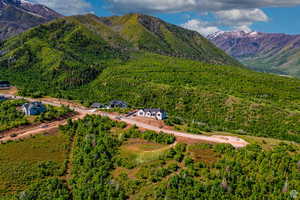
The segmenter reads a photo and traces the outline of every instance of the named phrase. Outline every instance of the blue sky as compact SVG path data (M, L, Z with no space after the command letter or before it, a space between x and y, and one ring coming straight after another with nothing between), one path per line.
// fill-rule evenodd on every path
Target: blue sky
M182 26L186 28L192 29L197 31L204 35L219 31L239 30L279 33L296 34L300 34L300 0L63 0L30 0L34 2L44 4L66 15L82 14L91 12L99 16L104 16L119 15L132 12L136 12L153 15L161 18L168 22Z

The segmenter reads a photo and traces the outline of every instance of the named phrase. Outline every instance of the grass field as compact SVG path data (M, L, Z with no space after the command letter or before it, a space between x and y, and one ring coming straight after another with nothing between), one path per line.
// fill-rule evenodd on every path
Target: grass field
M12 142L0 145L0 197L16 193L25 189L34 182L47 177L60 176L65 172L65 165L64 163L67 157L69 143L67 137L59 133L56 133L51 135L42 135L21 141Z
M136 165L149 162L156 160L169 149L168 145L158 144L140 139L129 139L120 149L120 153L122 158L124 158L133 165Z
M171 145L165 145L149 142L145 140L132 138L125 142L123 144L120 148L120 158L125 160L128 162L125 166L116 168L112 174L114 178L124 187L126 188L127 194L132 200L149 199L149 197L155 195L155 188L159 185L167 183L169 178L177 174L181 171L187 168L184 159L186 157L191 157L196 162L202 162L211 165L221 159L221 155L213 151L210 145L200 144L188 145L185 152L180 150L179 146L184 144L175 143ZM174 154L182 154L182 158L175 156L171 152L173 151L178 152Z

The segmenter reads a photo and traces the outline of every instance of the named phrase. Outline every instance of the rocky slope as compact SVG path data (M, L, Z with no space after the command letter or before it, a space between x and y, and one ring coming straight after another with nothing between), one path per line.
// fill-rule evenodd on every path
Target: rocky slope
M275 73L300 77L300 35L274 34L256 32L252 32L248 33L241 31L237 32L221 32L213 34L208 36L209 39L219 47L224 50L230 55L236 58L242 62L242 63L251 68L259 71Z
M33 27L47 22L56 18L62 17L63 16L45 6L37 4L33 4L29 2L25 1L13 0L0 0L0 41L20 33L28 29Z

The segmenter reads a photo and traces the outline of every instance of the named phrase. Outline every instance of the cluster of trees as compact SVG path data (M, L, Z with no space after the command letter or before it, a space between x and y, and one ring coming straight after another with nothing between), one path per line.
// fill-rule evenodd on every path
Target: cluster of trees
M206 165L200 161L191 161L180 173L169 178L167 183L161 183L155 190L155 199L245 199L291 199L291 192L295 191L299 191L300 187L298 174L299 168L299 154L296 153L294 147L283 144L271 151L263 151L260 146L251 145L243 149L238 150L226 145L219 145L210 148L215 150L214 151L223 153L224 155L220 160L212 165Z
M161 133L157 133L153 131L147 131L141 132L136 128L138 127L135 127L131 128L124 133L123 136L125 139L132 138L139 138L156 143L163 144L170 144L174 143L176 139L174 135L167 134L162 132Z
M60 107L56 107L49 105L47 105L47 111L38 115L36 119L34 120L37 122L42 122L54 120L60 118L66 117L68 115L72 114L73 111L68 107L64 106Z
M32 199L41 200L51 200L55 199L60 200L70 200L71 196L67 187L63 182L61 179L55 178L51 178L43 180L42 180L34 184L28 189L22 192L17 196L14 198L17 200L34 200Z
M18 110L17 109L18 106L20 106L25 103L23 100L12 100L10 101L0 101L0 131L2 131L10 129L21 125L25 125L29 123L29 122L24 115L24 113Z
M72 199L127 199L131 197L139 199L266 199L287 199L291 198L290 194L294 191L300 191L299 177L300 161L299 147L290 144L282 143L270 150L264 150L259 146L253 144L241 149L236 149L226 144L211 145L205 144L192 146L180 143L166 150L155 160L140 164L122 171L117 176L113 170L120 166L120 155L119 150L123 142L128 138L135 137L139 138L142 133L138 133L138 129L125 130L126 137L120 137L112 132L113 127L122 127L122 125L106 117L94 116L88 116L81 120L75 121L69 120L67 125L60 127L64 134L74 141L71 159L71 178L68 182L69 188L60 180L51 178L35 184L15 197L19 200L28 199L59 199L63 200ZM60 172L51 162L40 163L41 175L46 177L56 175ZM197 150L198 153L217 154L217 160L208 163L204 160L194 155L192 150ZM157 141L153 133L147 133L146 139Z
M69 124L60 129L70 136L74 136L74 143L72 159L72 168L71 173L72 179L68 182L72 188L73 199L126 199L125 195L120 188L117 182L114 182L111 177L111 172L114 168L115 164L115 159L121 142L110 134L111 128L116 127L117 123L106 117L94 116L88 116L81 120L75 121L73 122L69 120Z

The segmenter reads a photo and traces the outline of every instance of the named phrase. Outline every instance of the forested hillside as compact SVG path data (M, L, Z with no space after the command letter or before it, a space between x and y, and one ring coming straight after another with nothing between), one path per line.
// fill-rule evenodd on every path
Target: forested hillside
M299 125L300 113L300 80L281 77L254 72L239 66L235 61L231 62L229 56L225 63L230 63L234 66L215 65L223 59L225 54L221 51L216 49L206 40L194 33L168 24L155 18L138 15L127 15L123 17L99 18L91 15L64 18L36 28L24 33L1 44L3 54L0 58L1 79L7 79L16 85L20 90L19 94L36 97L48 95L68 99L79 100L87 105L94 102L100 102L105 103L114 99L118 99L128 102L132 108L147 107L159 107L168 111L170 118L178 118L190 128L202 131L223 131L240 134L270 137L300 142L300 129ZM175 42L182 41L186 48L170 43L165 34L161 34L163 29L169 29L168 35L176 36ZM209 64L197 54L190 53L190 47L200 53L202 48L207 52L203 52L210 60ZM178 55L172 55L161 47L169 43L173 53L180 50L185 53ZM195 42L186 39L191 34L198 38L199 45L192 48L190 44ZM198 59L190 60L176 57L189 57L184 54L195 55ZM136 35L131 32L133 25L136 29ZM154 48L140 45L156 45Z
M220 144L216 145L200 144L188 145L181 143L174 144L169 135L151 133L147 132L141 134L137 128L124 129L123 125L104 117L94 116L88 116L78 121L69 121L68 125L60 128L64 134L59 137L75 142L72 146L70 159L71 165L64 165L72 168L59 168L63 161L59 160L38 166L41 172L45 172L43 181L36 177L37 182L32 181L32 185L26 187L25 191L8 195L5 199L40 199L47 200L58 199L62 200L79 199L131 199L135 200L146 199L152 200L175 199L212 199L268 199L272 200L292 198L296 191L300 191L298 174L299 166L299 146L283 143L268 150L263 149L257 145L253 144L241 149L235 149L229 145ZM4 150L16 144L8 144L0 147ZM52 146L54 142L49 147L55 149L62 145ZM44 151L43 146L37 147ZM18 144L23 146L25 141ZM31 173L30 168L26 174ZM62 140L62 144L67 141Z
M132 107L159 107L168 111L170 118L179 118L184 123L188 124L190 128L197 128L204 131L224 131L242 134L277 138L290 140L300 142L299 112L300 106L299 80L293 79L283 78L234 67L226 67L209 65L193 61L176 59L152 54L146 55L137 55L125 64L105 69L97 79L81 89L75 90L71 90L65 93L65 98L70 97L77 99L84 99L91 103L95 101L106 102L112 99L122 99L128 102Z

